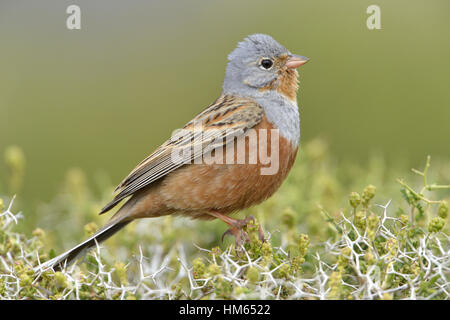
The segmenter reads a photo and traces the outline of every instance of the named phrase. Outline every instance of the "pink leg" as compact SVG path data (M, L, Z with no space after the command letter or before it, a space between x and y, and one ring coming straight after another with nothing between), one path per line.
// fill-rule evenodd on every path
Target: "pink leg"
M207 213L225 222L230 228L224 233L222 237L222 242L226 235L230 234L235 236L236 242L236 246L238 247L243 243L242 237L247 242L249 241L249 237L247 233L242 229L251 221L255 222L255 218L252 214L244 219L234 219L228 216L215 211L211 211ZM263 232L261 226L259 226L259 239L264 242L264 237Z

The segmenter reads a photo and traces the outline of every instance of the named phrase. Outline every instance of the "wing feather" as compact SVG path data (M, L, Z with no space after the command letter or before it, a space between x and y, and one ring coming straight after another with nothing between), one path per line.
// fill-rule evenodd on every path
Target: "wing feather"
M171 172L218 147L223 147L230 137L237 137L244 134L247 130L258 124L264 118L264 110L254 100L225 95L220 98L184 126L182 130L164 143L136 167L116 188L117 193L112 201L105 206L100 213L101 214L113 208L117 203L143 188L160 179ZM173 157L174 153L182 157Z

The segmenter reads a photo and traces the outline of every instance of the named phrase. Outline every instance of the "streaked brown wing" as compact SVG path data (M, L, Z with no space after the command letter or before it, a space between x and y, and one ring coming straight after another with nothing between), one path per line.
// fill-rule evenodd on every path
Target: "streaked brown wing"
M226 145L228 138L243 135L246 131L259 123L264 118L264 111L257 103L249 99L230 96L222 96L191 121L177 134L163 144L144 160L117 186L115 198L101 210L100 214L105 213L116 205L120 201L164 176L200 156L207 153L216 148ZM182 155L174 158L173 154Z

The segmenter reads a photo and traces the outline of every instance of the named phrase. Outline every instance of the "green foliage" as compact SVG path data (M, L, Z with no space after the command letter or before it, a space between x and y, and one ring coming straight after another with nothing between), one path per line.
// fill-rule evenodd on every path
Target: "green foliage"
M105 221L96 214L113 189L108 185L97 195L91 190L82 171L76 168L70 171L60 194L50 203L39 209L44 219L29 235L15 231L16 224L26 224L27 220L13 210L14 198L0 197L0 299L403 299L407 298L448 299L450 251L448 217L448 186L429 183L429 157L423 171L413 170L419 179L399 180L400 186L395 181L396 174L388 171L380 159L372 158L366 168L338 165L329 157L326 142L314 140L305 145L291 174L279 192L264 203L240 214L253 214L258 218L246 226L250 241L239 248L234 248L234 238L221 243L220 238L226 227L220 221L204 222L169 216L134 223L94 250L76 264L59 272L43 271L38 278L33 268L91 234ZM448 166L437 166L433 179L446 179ZM258 231L260 225L265 229L266 242L259 240Z

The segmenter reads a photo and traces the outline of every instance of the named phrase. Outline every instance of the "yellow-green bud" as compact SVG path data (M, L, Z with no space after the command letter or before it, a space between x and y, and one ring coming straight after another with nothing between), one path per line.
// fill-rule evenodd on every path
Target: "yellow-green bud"
M445 220L440 217L436 217L432 219L431 219L430 223L429 221L428 230L430 232L439 232L443 228L445 224Z
M346 247L342 249L341 250L341 254L345 256L346 257L350 257L352 252L352 249L350 247Z
M342 249L341 250L340 254L338 257L337 261L338 267L338 271L343 272L344 272L349 263L349 259L351 259L351 256L352 250L350 247L346 247Z
M375 235L375 233L379 225L379 217L376 215L372 213L371 213L367 219L367 232L368 236L370 239L374 239Z
M216 264L212 264L208 266L208 271L209 275L214 276L219 275L221 272L220 267Z
M446 219L448 214L448 204L446 200L442 201L438 208L438 216L442 218L442 219Z
M374 230L375 229L378 227L379 223L379 217L377 215L373 214L372 214L367 218L368 226L369 228Z
M362 201L365 206L367 206L370 200L375 196L376 192L376 187L372 185L368 185L364 190L362 196Z
M352 192L349 196L349 200L350 204L353 208L357 208L360 205L361 201L361 196L356 192Z
M262 245L261 253L265 262L267 263L271 263L273 259L273 249L270 243L268 242L264 242Z
M386 247L387 251L394 256L398 248L398 241L394 238L389 238L389 239L386 243Z
M308 235L304 234L300 234L298 242L299 253L301 256L305 256L307 252L307 250L309 246L310 240Z
M409 221L409 217L407 215L403 214L401 216L400 214L400 218L399 216L401 222L405 225L407 225Z
M128 283L127 278L127 272L126 265L122 262L116 262L114 265L115 270L114 271L115 275L116 275L120 282L120 284L126 285Z
M342 281L342 277L341 273L335 271L330 274L330 275L328 283L329 285L330 290L328 296L331 299L339 299L340 297L341 285Z
M364 190L363 192L363 196L367 198L371 199L375 196L376 192L376 187L372 185L368 185Z
M246 275L247 279L252 283L256 283L259 279L259 271L254 267L249 267L247 270Z
M193 274L194 278L198 279L205 278L206 271L206 267L202 260L202 258L198 257L200 258L196 258L193 262Z
M28 275L29 274L23 273L19 275L20 282L20 286L25 287L31 286L33 279L33 278Z
M282 264L277 270L278 276L282 278L289 279L291 271L291 269L289 265L287 264Z
M296 273L300 273L302 270L301 265L305 262L305 258L302 256L296 256L292 259L291 264L291 268L294 276Z
M55 273L54 278L55 283L58 288L66 288L68 285L66 277L64 274L58 271L58 272Z
M358 211L355 215L354 219L354 223L357 227L361 229L365 229L366 225L366 216L365 212L361 211Z
M0 212L3 212L4 206L3 198L2 200L0 197Z
M211 258L213 256L217 256L221 254L221 251L219 247L215 247L211 249L210 254Z

